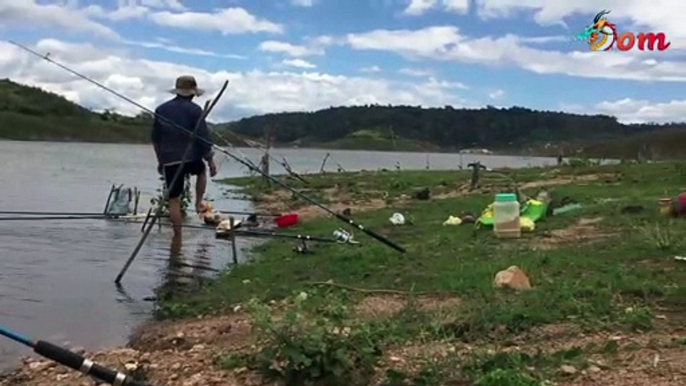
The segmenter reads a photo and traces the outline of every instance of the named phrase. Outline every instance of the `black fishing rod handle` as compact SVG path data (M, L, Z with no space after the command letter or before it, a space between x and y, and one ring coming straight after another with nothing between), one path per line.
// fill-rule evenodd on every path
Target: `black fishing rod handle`
M151 386L136 380L123 373L106 368L62 347L41 340L35 343L34 350L36 353L82 373L91 376L115 386Z

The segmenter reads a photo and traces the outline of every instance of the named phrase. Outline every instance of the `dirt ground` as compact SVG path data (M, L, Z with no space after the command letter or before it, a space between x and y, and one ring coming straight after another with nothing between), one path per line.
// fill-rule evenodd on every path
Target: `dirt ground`
M392 205L397 208L412 203L412 198L407 195L402 195L398 197L393 197L389 200L382 198L355 199L346 189L328 188L320 192L327 203L327 207L338 213L341 213L348 208L355 213L382 209ZM263 194L256 200L255 205L259 211L274 213L282 213L287 211L296 210L302 219L311 219L323 217L329 214L317 206L309 204L298 198L294 200L291 191L280 189L267 194ZM543 188L574 183L579 184L596 182L600 181L609 182L617 181L618 176L614 174L587 174L576 176L562 176L543 180L524 183L518 186L520 190ZM468 183L451 190L437 192L431 196L431 200L439 200L455 198L473 194L489 193L494 192L503 187L502 182L490 184L486 182L479 188L471 190ZM373 192L378 196L383 196L382 192Z
M517 351L531 353L540 350L550 352L577 347L602 347L609 342L615 342L618 349L614 356L592 356L584 366L563 370L568 372L560 386L590 386L594 385L613 386L640 385L661 386L686 384L686 347L672 340L686 330L683 325L672 334L622 334L609 332L586 334L574 325L548 325L530 331L500 344L494 343L476 345L458 342L433 342L392 348L386 352L379 370L379 381L387 368L405 371L417 370L424 362L452 356L459 359L483 351ZM245 314L236 314L146 325L135 334L129 347L84 354L92 360L121 370L138 371L147 375L147 380L151 385L178 386L262 386L273 385L244 369L228 371L218 369L212 364L219 354L250 349L252 345L250 320ZM90 386L98 384L92 380L53 362L25 358L22 367L0 379L0 386ZM401 311L408 303L406 295L374 295L367 296L355 309L359 317L384 318ZM412 299L417 309L455 311L460 302L457 298L436 298L429 296L417 296Z
M552 249L569 244L583 244L597 242L609 237L614 236L615 234L599 228L593 225L603 220L602 216L597 218L581 218L577 223L566 228L550 231L532 239L529 244L532 248L540 250L547 250Z

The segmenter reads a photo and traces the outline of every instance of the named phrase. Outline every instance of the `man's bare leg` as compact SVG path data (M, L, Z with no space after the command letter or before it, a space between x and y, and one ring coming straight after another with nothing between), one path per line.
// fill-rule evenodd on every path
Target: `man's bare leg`
M203 201L206 190L207 180L207 176L205 172L197 175L196 180L196 201L195 205L197 214L203 212L205 208Z
M180 198L169 198L169 205L170 219L174 233L174 238L180 238L182 233L182 227L181 229L182 224L181 203Z

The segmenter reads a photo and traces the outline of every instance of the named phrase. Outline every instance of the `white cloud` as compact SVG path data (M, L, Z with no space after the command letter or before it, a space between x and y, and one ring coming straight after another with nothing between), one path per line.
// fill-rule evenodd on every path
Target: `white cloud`
M43 27L50 27L75 31L82 31L91 33L95 35L112 39L119 39L119 35L115 31L104 25L90 20L87 13L83 10L77 9L70 5L67 6L39 4L34 0L0 0L0 27L15 26L39 25Z
M155 42L133 41L125 40L124 43L129 45L138 46L146 48L160 49L165 51L190 55L204 56L233 59L246 59L246 56L233 54L226 54L209 51L200 49L181 47L170 43L168 39L163 39L167 41Z
M324 55L324 49L320 47L308 47L301 45L295 45L290 43L270 40L261 43L258 47L260 51L285 54L294 57L302 57L314 55Z
M526 10L535 12L533 20L542 25L564 24L564 18L574 15L588 15L588 21L584 24L589 24L595 14L603 9L607 9L612 12L606 17L618 25L618 29L625 31L633 29L637 32L641 30L657 32L664 32L672 43L673 48L686 47L686 26L683 22L683 16L686 12L686 3L670 0L606 0L601 3L593 0L562 1L534 0L521 1L517 0L476 0L477 12L484 18L513 17L517 16L517 11ZM586 25L574 25L569 27L572 33L581 31Z
M410 15L417 16L415 15L420 15L433 8L434 8L437 3L437 0L410 0L410 3L404 11L405 14Z
M444 11L464 14L468 13L470 0L411 0L403 12L407 15L416 16L422 15L428 11L434 9L438 9L441 5Z
M434 88L447 89L458 89L467 90L470 88L464 84L460 82L452 82L441 80L440 81L433 77L430 77L428 81L423 85Z
M291 4L295 6L304 7L312 7L314 4L314 0L291 0Z
M178 0L119 0L120 5L125 4L130 5L135 5L139 4L142 6L152 8L168 8L174 10L183 11L188 9Z
M211 13L203 12L185 12L173 13L168 11L156 12L149 15L149 18L154 22L163 26L202 31L218 31L225 35L243 33L249 32L254 33L258 32L281 33L285 30L283 26L264 19L259 18L251 14L243 8L224 8Z
M287 66L302 68L307 69L313 69L317 67L316 65L307 61L302 59L297 58L295 59L284 59L281 63Z
M564 52L538 49L527 46L521 38L511 35L496 38L492 37L472 38L461 35L457 27L451 26L434 26L416 30L376 30L364 33L347 35L347 42L353 49L394 52L411 59L428 59L497 66L515 66L539 74L562 74L580 77L635 80L686 81L686 63L677 61L660 59L660 53L635 51L629 52L603 52L602 60L598 60L598 52Z
M39 25L63 29L84 31L112 39L121 39L118 33L110 28L91 19L98 18L117 22L132 19L147 19L159 25L174 28L202 31L218 31L225 35L232 34L265 32L270 33L282 33L284 29L282 25L254 16L244 9L238 7L219 9L210 12L190 12L177 0L120 0L116 9L106 9L99 5L90 5L80 8L76 7L76 2L65 5L49 4L51 5L39 4L34 0L0 0L0 26L14 26Z
M398 71L398 72L405 75L417 77L426 77L432 75L432 72L427 70L416 69L410 68L403 68Z
M686 100L674 100L667 102L653 102L646 100L637 100L628 98L612 101L603 101L590 107L582 108L577 106L575 110L586 113L590 112L616 116L618 120L624 123L642 123L655 122L659 123L674 122L681 122L686 114Z
M115 52L88 44L75 44L52 40L38 42L39 50L51 49L51 58L124 94L151 109L171 96L165 91L172 87L175 78L182 74L193 74L201 86L209 90L207 97L211 97L221 83L228 78L231 82L230 89L213 113L212 120L221 121L251 114L286 111L315 110L331 106L368 103L440 106L447 104L463 106L465 101L455 94L455 90L450 83L445 84L436 80L420 83L391 81L376 76L372 78L326 74L319 72L267 72L255 70L246 72L209 71L204 69L175 63L156 61L135 57L125 52ZM47 62L29 54L8 43L0 42L0 73L16 81L42 87L91 108L99 109L112 108L122 113L137 114L140 110L131 105Z
M460 13L464 14L468 12L470 3L470 0L444 0L443 2L446 11Z
M364 67L360 69L361 72L366 73L375 73L380 72L383 70L378 66L374 65L372 66Z
M502 98L505 94L505 92L501 89L499 89L489 93L489 98L493 99L497 99Z

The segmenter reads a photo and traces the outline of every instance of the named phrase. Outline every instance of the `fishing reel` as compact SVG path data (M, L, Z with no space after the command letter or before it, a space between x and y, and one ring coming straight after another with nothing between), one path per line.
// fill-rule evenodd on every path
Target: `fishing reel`
M359 242L355 240L354 239L354 234L345 230L341 228L339 228L339 229L333 232L333 235L336 240L340 243L359 244Z

